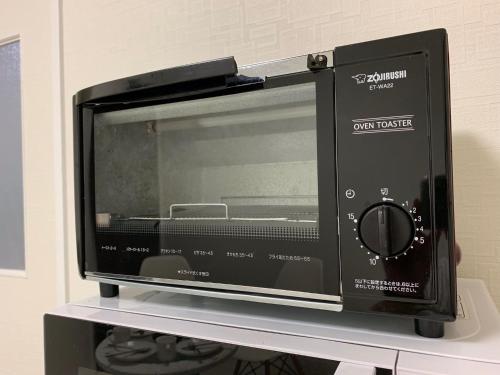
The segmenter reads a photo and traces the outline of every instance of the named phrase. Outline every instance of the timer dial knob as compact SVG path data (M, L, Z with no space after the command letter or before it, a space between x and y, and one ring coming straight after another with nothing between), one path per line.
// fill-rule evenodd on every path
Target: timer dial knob
M405 251L410 245L414 237L415 229L412 217L402 208L393 204L382 203L373 206L363 213L360 219L359 226L359 232L360 238L364 245L371 251L384 257L390 257L395 256Z

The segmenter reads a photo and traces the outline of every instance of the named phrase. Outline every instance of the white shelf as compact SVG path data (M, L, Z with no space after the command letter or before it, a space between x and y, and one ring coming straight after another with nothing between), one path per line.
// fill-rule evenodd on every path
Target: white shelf
M335 360L363 366L372 366L391 369L397 365L402 367L400 374L446 374L450 372L440 372L439 368L457 368L457 373L480 366L482 374L500 374L500 317L483 283L478 280L459 279L460 316L455 323L445 323L445 338L437 339L422 338L414 333L412 319L342 312L341 313L202 297L159 292L145 292L139 289L122 288L120 297L110 299L95 297L64 306L55 310L53 314L110 324L128 326L155 331L212 340Z

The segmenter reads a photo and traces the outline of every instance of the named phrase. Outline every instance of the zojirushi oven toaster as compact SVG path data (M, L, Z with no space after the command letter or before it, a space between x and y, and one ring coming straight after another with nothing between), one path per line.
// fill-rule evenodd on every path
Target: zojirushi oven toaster
M74 146L78 258L81 277L98 281L104 296L116 295L119 285L145 284L151 288L192 294L339 311L343 310L400 315L415 319L418 334L436 337L443 335L443 322L456 319L456 298L447 31L440 29L339 47L334 50L265 63L238 67L233 57L161 70L104 83L79 91L74 97Z

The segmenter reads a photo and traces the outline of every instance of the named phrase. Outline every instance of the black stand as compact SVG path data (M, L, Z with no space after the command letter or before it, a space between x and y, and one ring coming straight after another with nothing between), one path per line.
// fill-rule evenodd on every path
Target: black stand
M99 286L100 292L100 296L106 298L110 298L115 297L119 295L119 289L118 285L108 284L99 282Z
M415 319L415 331L418 335L429 338L441 338L444 334L444 322L435 321L420 319Z

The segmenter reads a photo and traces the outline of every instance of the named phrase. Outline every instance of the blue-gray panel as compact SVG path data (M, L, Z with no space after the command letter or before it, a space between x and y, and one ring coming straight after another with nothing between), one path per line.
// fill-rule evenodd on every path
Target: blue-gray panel
M23 211L22 145L20 71L20 41L0 45L0 269L24 270L25 266Z

